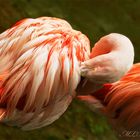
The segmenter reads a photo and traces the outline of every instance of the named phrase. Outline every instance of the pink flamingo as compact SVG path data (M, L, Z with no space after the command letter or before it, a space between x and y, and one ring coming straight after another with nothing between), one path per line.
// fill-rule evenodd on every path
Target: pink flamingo
M79 95L78 98L86 103L93 111L100 112L100 113L108 118L109 122L116 131L118 136L123 139L128 139L128 140L132 139L139 140L140 132L139 134L140 126L140 94L139 90L140 84L140 63L138 63L133 65L133 66L126 75L122 77L119 81L112 83L108 84L104 84L102 88L96 91L86 95Z
M140 126L140 94L139 90L140 84L140 63L135 64L132 66L134 54L132 45L129 39L121 35L117 34L111 34L102 38L95 46L92 51L93 58L84 62L81 67L84 73L82 74L92 82L87 82L83 87L81 83L77 90L81 95L78 96L78 98L87 103L91 109L95 109L100 111L104 115L108 117L113 127L117 130L119 134L125 130L139 130ZM112 63L114 69L121 68L123 72L119 74L118 72L112 75L113 70L112 71ZM93 84L98 82L100 89L96 88ZM110 61L106 64L106 58ZM113 59L109 59L109 57L114 57ZM107 52L107 46L109 50ZM126 58L129 61L125 61ZM114 65L115 64L120 64L118 65ZM97 54L96 51L94 51L97 50ZM118 54L116 55L113 54ZM108 69L103 69L106 68Z
M0 92L0 121L8 124L20 127L25 130L29 130L39 128L48 125L60 117L65 111L75 95L75 90L80 80L80 63L85 60L89 59L90 50L90 46L88 38L80 32L75 30L64 20L56 18L46 17L43 17L35 19L25 19L18 22L12 27L1 34L0 35Z

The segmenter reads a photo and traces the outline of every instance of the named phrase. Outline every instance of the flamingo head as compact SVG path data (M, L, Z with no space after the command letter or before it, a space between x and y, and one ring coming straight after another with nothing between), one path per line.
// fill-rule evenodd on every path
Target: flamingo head
M95 83L103 84L106 83L110 83L114 82L118 80L132 67L134 59L134 51L133 46L131 42L126 36L116 33L112 33L110 34L105 36L100 39L95 45L92 50L91 55L91 59L90 59L86 61L81 64L81 68L82 76L86 77L86 78Z
M104 83L112 83L118 81L122 76L126 74L128 70L132 67L134 59L134 50L133 46L131 42L126 36L116 33L112 33L110 34L105 36L100 39L95 45L92 49L90 56L90 59L87 60L81 63L81 74L84 78L83 79L78 86L77 91L79 95L88 94L92 93L96 91L102 87Z

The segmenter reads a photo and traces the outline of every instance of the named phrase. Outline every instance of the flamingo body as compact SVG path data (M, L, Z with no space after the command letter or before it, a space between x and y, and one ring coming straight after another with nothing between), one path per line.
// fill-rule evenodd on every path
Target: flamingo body
M120 133L124 130L133 130L139 131L140 129L140 82L140 63L136 63L138 64L134 64L132 68L129 70L127 74L123 76L120 80L114 83L110 84L104 84L104 86L99 90L95 92L88 95L79 96L78 98L82 100L88 104L91 109L95 108L99 111L104 115L107 116L114 128Z
M46 17L43 17L35 19L25 19L18 22L12 27L1 34L0 35L0 102L0 107L1 113L0 118L1 122L20 127L25 130L29 130L42 127L51 123L60 117L65 111L75 95L75 90L80 80L80 63L85 60L89 59L90 47L88 38L80 32L72 29L69 23L64 20L56 18Z

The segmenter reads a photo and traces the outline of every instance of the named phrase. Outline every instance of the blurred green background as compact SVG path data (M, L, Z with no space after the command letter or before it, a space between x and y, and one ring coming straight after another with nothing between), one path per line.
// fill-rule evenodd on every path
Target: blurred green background
M46 16L57 17L62 18L66 20L76 29L81 31L88 36L91 42L91 48L97 40L102 36L112 32L117 32L128 36L131 40L135 48L135 62L140 61L140 5L140 0L0 0L0 32L1 32L8 28L18 20L28 17L35 18L41 16ZM101 116L90 111L84 104L79 101L75 99L66 112L61 118L51 125L47 127L37 130L26 132L24 132L16 128L8 127L4 125L0 125L0 140L63 140L117 140L115 135L111 128L107 123L106 119Z

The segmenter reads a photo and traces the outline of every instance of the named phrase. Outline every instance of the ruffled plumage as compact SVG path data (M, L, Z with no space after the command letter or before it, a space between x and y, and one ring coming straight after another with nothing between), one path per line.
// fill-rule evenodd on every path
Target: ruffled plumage
M89 107L93 110L97 112L97 111L101 113L103 115L107 116L112 125L117 131L119 134L122 133L123 130L140 130L140 63L136 63L138 64L134 64L132 68L129 70L127 74L123 76L120 80L114 83L104 84L100 89L95 92L91 93L88 95L79 96L78 98L82 100L87 103Z
M106 105L106 114L112 118L115 124L115 125L119 125L122 126L127 129L138 128L140 129L140 89L140 63L136 63L138 64L134 64L131 70L123 77L118 82L114 83L113 83L104 100L104 101Z
M34 19L25 19L18 22L12 27L1 34L0 35L0 92L0 109L2 110L1 117L1 122L20 127L25 130L29 130L42 127L51 123L60 117L65 111L75 95L75 90L80 80L80 62L89 59L90 47L89 41L87 37L79 31L73 30L69 23L64 20L56 18L44 17Z

